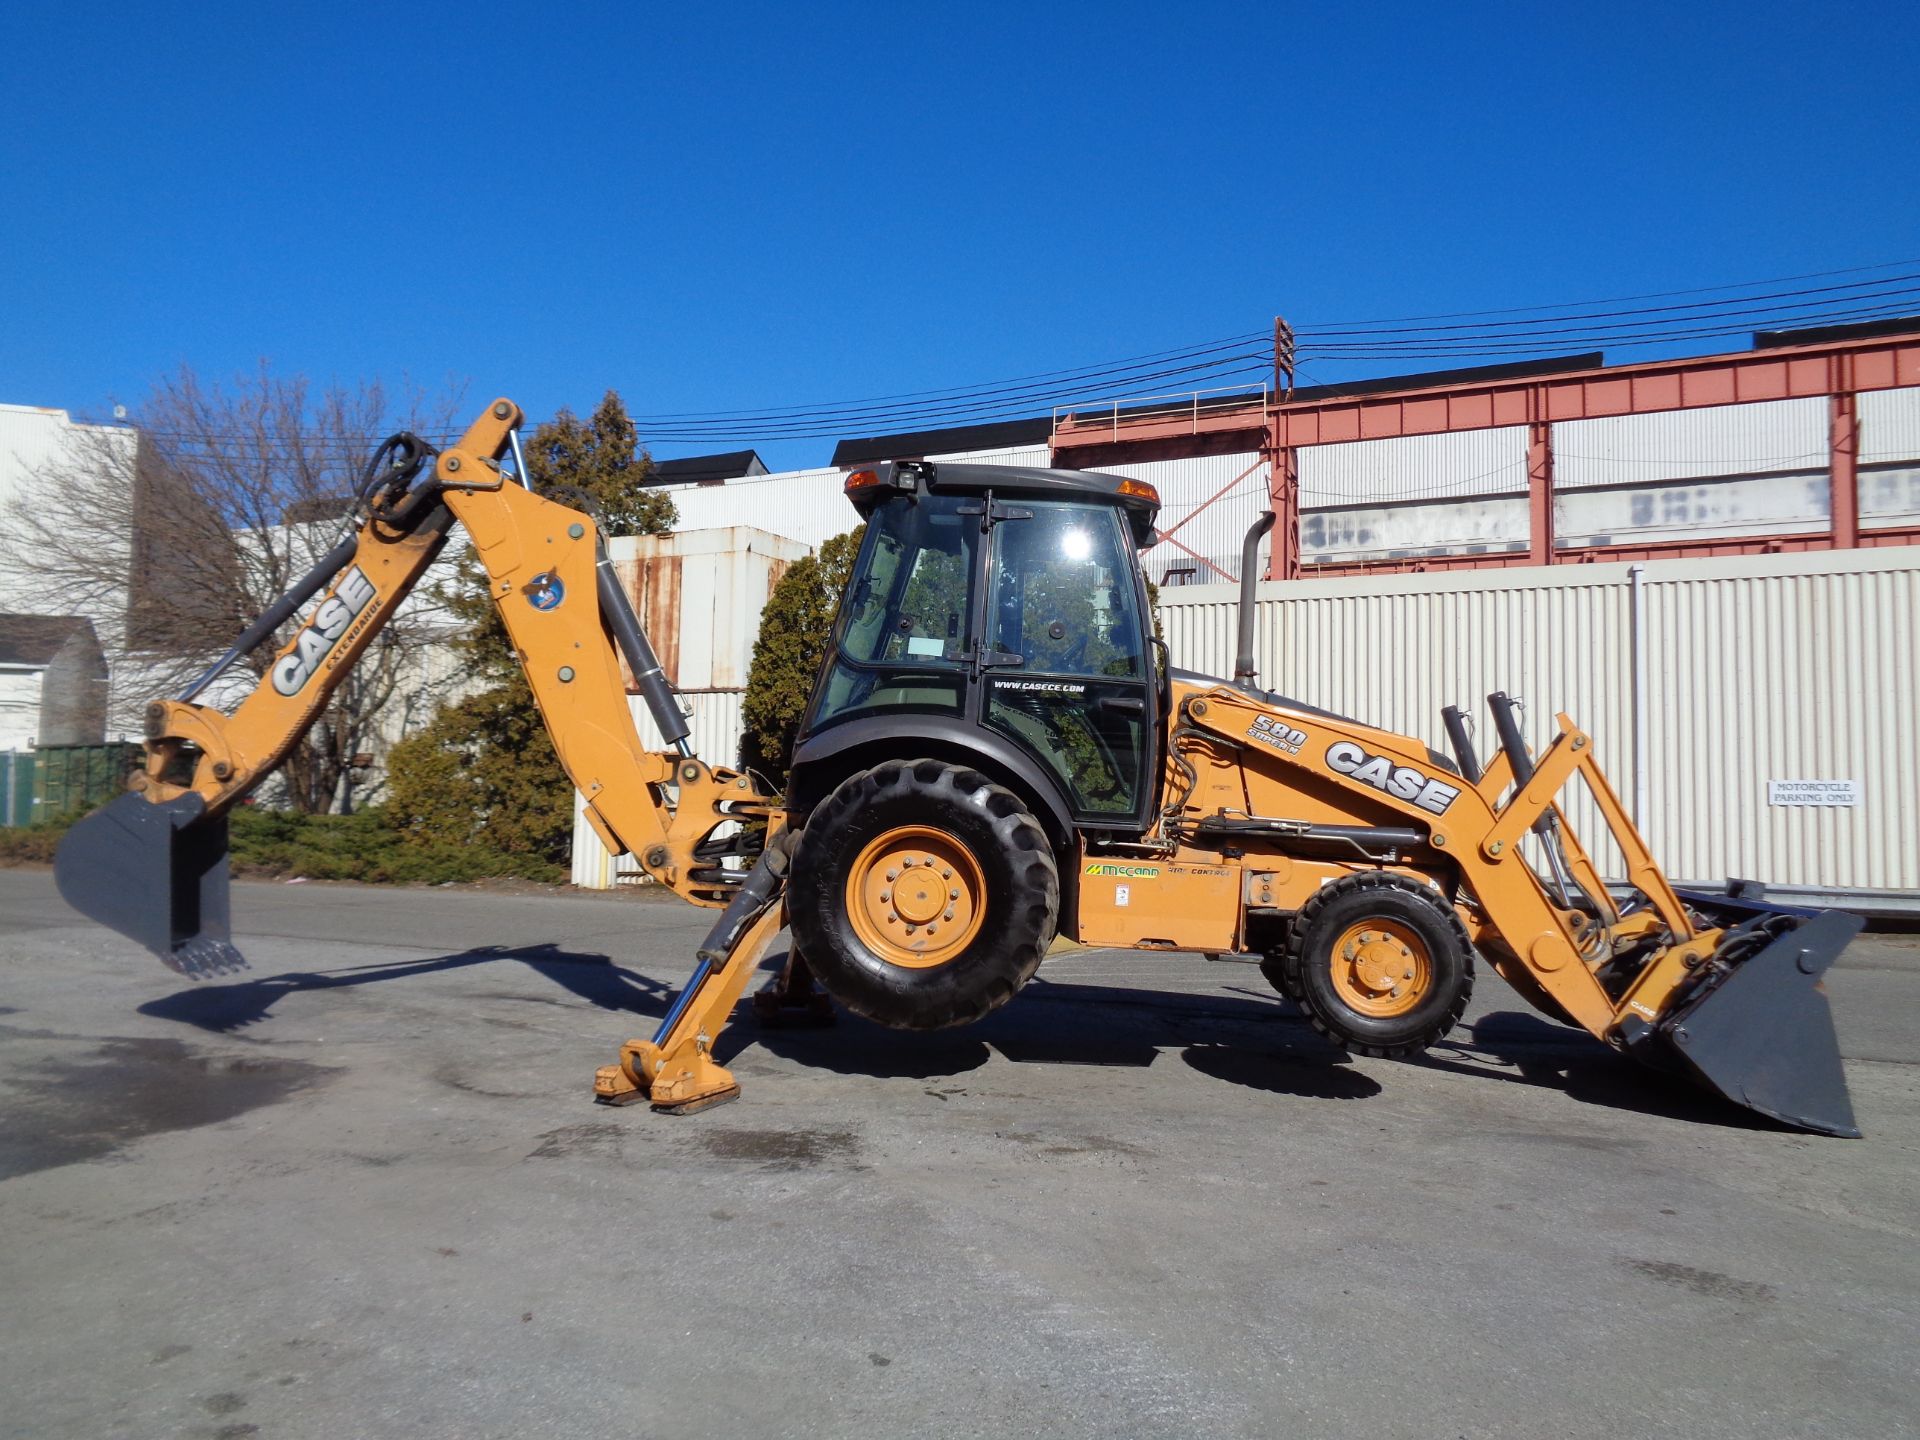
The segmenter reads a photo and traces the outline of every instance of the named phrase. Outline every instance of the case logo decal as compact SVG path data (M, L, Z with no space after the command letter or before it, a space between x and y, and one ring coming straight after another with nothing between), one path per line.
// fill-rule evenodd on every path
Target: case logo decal
M1330 746L1326 754L1326 762L1329 768L1436 815L1443 814L1460 793L1459 788L1431 778L1411 766L1397 765L1388 757L1370 755L1360 746L1348 741L1339 741Z

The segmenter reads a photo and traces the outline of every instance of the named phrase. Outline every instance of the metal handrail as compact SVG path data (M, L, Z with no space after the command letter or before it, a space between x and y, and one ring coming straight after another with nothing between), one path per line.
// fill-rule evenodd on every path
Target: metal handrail
M1108 419L1112 434L1117 438L1122 417L1131 422L1177 414L1184 410L1191 416L1192 432L1197 434L1199 417L1203 409L1251 408L1256 403L1264 410L1271 401L1271 385L1262 383L1257 403L1252 397L1253 392L1243 385L1119 398L1099 404L1090 412L1083 406L1072 405L1054 406L1052 412L1052 434L1060 434L1063 419L1079 428L1092 424L1103 416ZM1239 403L1232 406L1218 405L1202 407L1203 397L1233 395ZM1153 408L1144 408L1162 400L1180 402Z

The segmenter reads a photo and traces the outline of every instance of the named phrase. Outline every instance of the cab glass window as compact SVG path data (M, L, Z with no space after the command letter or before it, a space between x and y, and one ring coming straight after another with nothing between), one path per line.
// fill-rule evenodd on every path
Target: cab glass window
M1032 517L996 524L992 622L995 649L1022 657L1022 672L1135 680L1145 675L1144 644L1132 566L1121 517L1112 507L1021 501Z
M818 724L868 710L911 708L958 712L963 706L979 517L959 515L955 497L926 496L888 501L873 516L838 620L835 655L821 697Z

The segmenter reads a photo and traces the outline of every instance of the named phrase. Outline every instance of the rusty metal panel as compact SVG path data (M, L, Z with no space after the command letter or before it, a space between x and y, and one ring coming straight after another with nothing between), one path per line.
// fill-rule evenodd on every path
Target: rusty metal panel
M608 544L615 566L671 684L693 690L743 687L762 612L776 580L792 562L808 553L803 544L750 526L735 526L657 536L618 537ZM631 694L634 678L623 667L623 677Z
M1560 709L1593 733L1600 761L1631 808L1637 765L1649 800L1641 824L1657 857L1676 880L1716 884L1730 875L1798 887L1920 893L1920 726L1920 666L1920 546L1656 562L1644 565L1648 724L1644 755L1634 755L1630 566L1607 564L1265 584L1259 587L1261 682L1301 700L1446 747L1438 708L1453 701L1481 718L1482 755L1491 747L1483 696L1500 688L1528 699L1527 733L1543 739ZM1215 586L1163 592L1160 612L1176 665L1218 675L1232 672L1237 593ZM1856 781L1857 805L1807 806L1770 804L1768 781ZM1599 834L1598 816L1583 802L1571 814L1583 837Z

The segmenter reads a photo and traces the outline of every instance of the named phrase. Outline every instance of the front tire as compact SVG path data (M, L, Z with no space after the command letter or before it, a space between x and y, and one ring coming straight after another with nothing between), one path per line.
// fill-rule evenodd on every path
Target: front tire
M1297 916L1285 951L1269 974L1282 994L1300 1006L1315 1029L1355 1053L1382 1058L1404 1058L1420 1053L1446 1035L1462 1016L1472 992L1472 952L1465 929L1450 905L1432 889L1399 875L1379 872L1351 875L1324 886Z
M849 777L815 809L799 839L789 889L789 921L794 938L825 990L853 1013L894 1029L933 1030L976 1021L1007 1001L1033 975L1053 938L1059 905L1059 874L1047 835L1017 797L977 772L931 760L888 762Z

